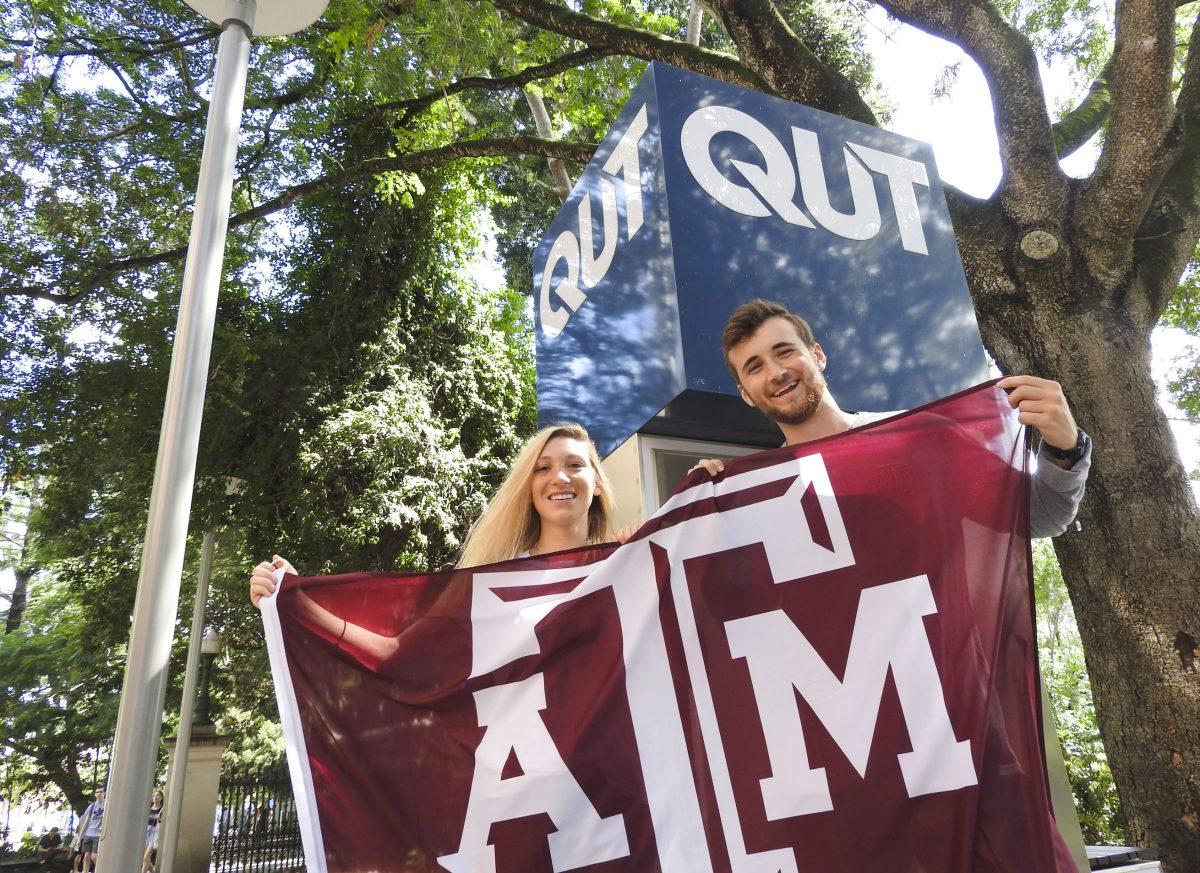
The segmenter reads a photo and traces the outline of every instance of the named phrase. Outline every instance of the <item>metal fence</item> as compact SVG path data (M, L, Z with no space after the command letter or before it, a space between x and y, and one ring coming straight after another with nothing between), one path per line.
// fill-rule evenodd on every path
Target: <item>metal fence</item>
M264 873L304 868L300 831L286 765L265 771L223 772L221 780L212 858L212 873Z

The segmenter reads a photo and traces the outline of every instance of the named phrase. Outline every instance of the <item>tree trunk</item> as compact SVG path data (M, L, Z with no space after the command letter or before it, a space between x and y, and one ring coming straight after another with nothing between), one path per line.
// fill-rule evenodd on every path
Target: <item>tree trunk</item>
M547 108L540 93L526 88L523 93L532 115L539 137L548 139L554 136ZM565 202L571 192L572 184L564 163L556 158L547 158L550 174L554 181L553 191L561 202Z
M1077 524L1054 541L1082 637L1100 728L1134 843L1154 847L1169 873L1200 872L1200 676L1195 653L1200 631L1200 514L1150 377L1149 331L1130 322L1119 308L1080 310L1065 301L1105 299L1102 290L1071 287L1086 277L1058 275L1054 283L1026 292L1040 302L1020 318L980 312L987 344L1005 371L1048 375L1060 381L1081 428L1105 436L1094 443L1093 464Z
M689 8L689 14L686 29L685 41L691 45L698 46L700 42L704 12L699 0L691 0Z
M69 766L61 769L45 767L51 776L51 780L62 792L66 800L77 816L81 816L92 799L85 789L77 767Z
M1069 531L1055 543L1081 632L1101 729L1116 782L1125 804L1131 840L1158 848L1168 871L1200 871L1200 686L1195 657L1196 636L1200 634L1200 537L1193 498L1149 377L1148 361L1137 367L1117 354L1092 375L1092 386L1076 392L1074 403L1082 420L1102 423L1109 444L1095 448L1095 463L1079 518L1081 531Z
M27 600L29 582L33 575L33 569L23 565L14 568L15 584L11 597L11 601L5 622L5 635L13 633L19 628L22 616Z
M92 799L85 787L74 758L53 759L45 757L36 741L32 745L28 743L12 742L12 748L21 755L28 756L35 766L41 770L52 784L59 788L68 803L77 815L81 815ZM72 756L77 755L79 750L72 750Z
M19 628L28 599L29 584L35 574L36 570L31 564L30 540L27 527L29 520L35 511L37 500L35 495L30 500L23 519L26 529L22 536L22 542L19 560L14 570L15 583L11 598L10 605L5 621L5 634L12 634Z

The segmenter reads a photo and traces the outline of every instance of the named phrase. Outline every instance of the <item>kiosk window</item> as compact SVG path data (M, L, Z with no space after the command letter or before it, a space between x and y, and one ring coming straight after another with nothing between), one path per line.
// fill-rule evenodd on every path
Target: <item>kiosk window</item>
M651 511L657 510L675 490L691 468L700 460L706 458L719 459L728 464L739 455L716 451L705 453L698 452L656 449L653 453L653 463L657 494L656 504Z

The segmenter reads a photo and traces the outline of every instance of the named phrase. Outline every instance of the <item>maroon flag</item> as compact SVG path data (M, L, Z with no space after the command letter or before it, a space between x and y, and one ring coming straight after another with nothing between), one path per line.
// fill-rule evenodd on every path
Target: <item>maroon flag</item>
M631 542L436 574L366 573L285 580L263 611L310 871L663 871L669 873L884 870L917 873L1066 873L1074 869L1050 816L1040 729L1028 530L1028 452L1003 392L990 383L908 413L820 441L761 453L733 463L715 481L694 473Z

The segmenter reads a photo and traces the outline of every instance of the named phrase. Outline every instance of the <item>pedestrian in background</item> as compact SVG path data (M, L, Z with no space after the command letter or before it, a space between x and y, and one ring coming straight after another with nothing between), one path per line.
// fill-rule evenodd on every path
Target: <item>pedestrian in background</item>
M38 859L42 865L46 865L55 860L63 853L62 838L57 827L53 827L38 840L36 851Z
M106 793L104 788L100 787L95 790L95 800L86 809L79 825L77 833L80 838L80 852L81 864L77 869L82 873L88 873L95 870L95 866L99 840L102 828Z
M142 868L142 873L149 873L155 868L158 843L159 825L165 802L165 796L162 790L156 790L153 794L149 809L145 851Z

